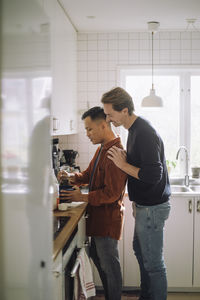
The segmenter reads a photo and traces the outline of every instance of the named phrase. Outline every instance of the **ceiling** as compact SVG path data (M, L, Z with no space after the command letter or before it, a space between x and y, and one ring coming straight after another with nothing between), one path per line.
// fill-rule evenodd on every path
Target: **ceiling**
M75 28L80 32L91 32L125 31L142 31L147 30L147 21L156 21L160 22L160 30L182 30L186 29L187 25L186 19L190 19L192 18L197 19L195 25L196 27L200 28L200 0L59 0L63 5ZM96 18L88 18L88 16L93 16Z

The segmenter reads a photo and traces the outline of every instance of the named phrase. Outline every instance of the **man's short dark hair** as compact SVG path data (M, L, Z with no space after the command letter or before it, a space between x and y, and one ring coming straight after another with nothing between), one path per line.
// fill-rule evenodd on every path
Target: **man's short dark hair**
M104 104L111 104L113 109L116 111L121 111L125 108L128 108L128 112L131 116L134 110L134 106L132 98L124 89L120 87L117 87L103 94L101 101Z
M93 120L98 120L103 119L101 120L106 120L106 114L104 112L103 108L98 106L94 106L96 107L91 108L82 115L82 119L83 121L86 117L90 117Z

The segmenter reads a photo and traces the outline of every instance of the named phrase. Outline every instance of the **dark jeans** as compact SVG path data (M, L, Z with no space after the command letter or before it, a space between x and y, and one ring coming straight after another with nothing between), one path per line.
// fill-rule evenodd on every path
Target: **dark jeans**
M118 249L118 241L109 237L92 237L91 239L90 256L96 266L100 276L103 286L106 300L121 300L122 284L122 280Z
M136 204L136 211L135 230L133 244L133 248L140 267L141 287L141 293L140 300L167 300L167 282L166 269L163 256L163 232L165 221L168 218L170 210L170 206L169 202L167 202L159 205L151 206L141 206Z

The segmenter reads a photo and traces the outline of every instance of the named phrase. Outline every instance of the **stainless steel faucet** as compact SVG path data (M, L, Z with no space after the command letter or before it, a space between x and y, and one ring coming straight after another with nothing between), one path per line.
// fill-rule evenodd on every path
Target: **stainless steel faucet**
M181 146L178 150L178 151L176 155L176 159L178 160L179 154L181 150L184 150L185 154L185 176L184 180L185 186L187 186L188 188L189 184L189 176L188 172L189 168L189 156L187 148L185 146Z

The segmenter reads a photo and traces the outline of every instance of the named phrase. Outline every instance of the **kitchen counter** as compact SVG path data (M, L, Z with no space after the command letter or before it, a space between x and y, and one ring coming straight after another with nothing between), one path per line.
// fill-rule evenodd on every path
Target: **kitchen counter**
M59 234L54 241L53 246L53 260L54 260L62 249L74 230L85 211L87 206L87 203L82 203L78 205L71 207L68 208L67 211L62 211L54 210L53 214L55 215L53 216L69 216L70 218L69 220L63 229Z

